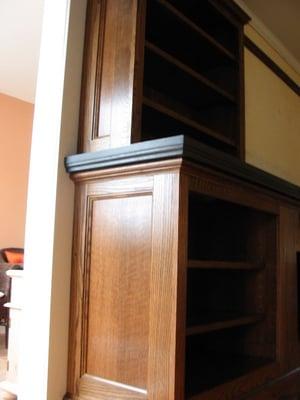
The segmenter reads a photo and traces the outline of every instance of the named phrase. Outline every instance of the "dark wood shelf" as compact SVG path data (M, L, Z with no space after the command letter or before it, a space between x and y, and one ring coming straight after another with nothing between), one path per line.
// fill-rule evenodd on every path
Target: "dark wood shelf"
M219 385L227 383L260 368L264 367L273 362L273 360L265 357L254 357L241 354L225 354L220 353L199 354L199 357L195 352L186 362L186 400L199 400L203 398L203 394L202 393Z
M169 63L175 65L179 69L194 79L207 87L225 99L235 104L236 102L235 97L223 89L206 78L202 75L191 68L155 45L148 41L145 41L145 47L149 50L157 55Z
M226 329L254 324L263 320L264 316L263 314L255 315L249 315L241 316L234 318L226 319L222 319L222 313L217 316L215 321L212 321L208 323L202 323L198 325L189 326L186 330L186 336L194 335ZM211 312L210 319L212 319L215 315ZM226 314L227 313L223 314L223 318L226 318Z
M188 117L186 113L182 114L172 109L167 106L144 95L143 100L143 104L180 122L195 129L201 133L203 133L228 145L235 146L235 142L231 139L214 130L209 128L203 124L192 119Z
M230 59L234 61L237 61L237 57L216 40L210 35L206 32L198 25L191 20L166 0L156 0L160 5L164 7L178 19L183 23L185 24L204 39L217 49L224 55L225 55Z
M263 263L243 261L231 261L209 260L199 260L192 259L188 260L188 268L203 269L217 269L240 270L258 270L263 268L264 264Z

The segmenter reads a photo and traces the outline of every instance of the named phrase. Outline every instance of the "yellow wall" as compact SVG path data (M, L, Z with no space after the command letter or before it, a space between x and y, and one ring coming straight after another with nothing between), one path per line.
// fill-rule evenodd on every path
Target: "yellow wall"
M300 97L296 94L278 77L254 55L246 49L245 54L245 95L246 117L246 159L248 163L296 184L300 185ZM254 29L248 26L245 33L296 82L300 84L300 75L289 66L264 40Z

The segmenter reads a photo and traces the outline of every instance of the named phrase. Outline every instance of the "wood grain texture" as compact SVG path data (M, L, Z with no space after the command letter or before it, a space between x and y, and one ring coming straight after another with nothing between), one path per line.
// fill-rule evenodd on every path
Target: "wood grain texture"
M233 180L224 175L219 176L203 169L194 168L187 165L184 171L190 175L189 184L189 190L212 196L238 204L251 207L263 211L268 211L277 214L279 213L279 203L273 200L272 197L264 194L256 187L252 187L252 190L249 190L246 183Z
M89 225L91 232L91 262L89 276L89 292L87 354L87 373L93 375L145 389L147 385L149 297L149 277L151 253L151 237L152 199L150 195L144 195L105 199L93 199L91 218Z
M151 162L158 162L171 163L173 158L183 159L185 164L191 163L199 169L204 170L209 168L217 175L223 176L224 180L227 181L229 177L235 178L236 182L240 181L243 185L252 184L252 190L256 192L268 192L273 198L277 198L287 202L294 202L295 206L299 206L300 196L300 187L266 172L260 169L239 161L238 159L215 149L187 136L181 135L155 140L151 140L115 149L109 149L99 152L95 152L79 154L66 157L65 162L67 171L71 173L89 171L92 175L92 170L97 170L113 168L118 173L117 167L121 168L131 165L136 169L140 168L141 163Z
M77 174L76 211L74 234L74 262L73 266L69 374L68 392L77 400L109 399L192 400L241 400L258 393L259 388L298 365L299 359L296 251L299 243L299 209L284 203L270 193L253 185L205 168L188 164L182 165L182 159ZM198 336L215 334L242 329L241 348L232 346L244 355L263 359L253 369L196 394L184 394L185 354L188 349L186 335L190 331L186 327L187 279L191 268L195 272L214 274L243 274L247 277L242 298L245 316L236 321L230 320L220 325L197 332ZM227 233L241 226L241 241L245 240L245 260L233 262L219 260L216 268L212 268L214 258L204 261L199 257L191 257L195 264L188 268L188 243L190 239L187 226L193 218L200 227L201 222L195 214L188 216L192 206L190 192L205 205L209 198L218 205L217 219L222 221L222 209L225 213L229 202L232 210L239 210L227 228ZM281 390L281 395L295 396L297 392ZM235 223L242 217L244 224ZM202 220L202 230L206 226Z
M109 270L111 278L119 278L115 283L116 287L111 289L120 295L128 291L128 296L121 299L122 303L111 316L112 325L119 323L120 335L113 336L117 341L118 337L125 347L124 351L119 347L120 359L133 356L133 363L136 367L137 373L132 373L134 380L146 385L147 372L145 359L147 351L147 335L148 323L142 323L148 320L147 307L147 287L138 285L139 273L141 273L141 282L149 285L149 273L150 267L146 268L146 260L150 263L150 255L151 237L147 236L147 222L149 223L148 234L151 234L151 195L153 188L153 177L149 175L137 177L112 178L91 182L81 182L77 184L73 252L73 260L70 319L70 341L68 379L68 392L73 395L78 395L78 386L82 375L86 374L88 361L91 368L97 368L102 356L93 360L94 353L89 360L89 341L91 333L88 328L94 324L94 331L97 336L96 324L99 316L98 305L91 303L91 287L90 274L92 270L95 275L103 269L103 265L94 260L97 253L97 242L93 241L93 230L91 224L94 215L93 203L99 204L102 200L105 204L124 201L134 215L132 217L135 222L132 225L128 224L130 216L124 213L123 218L118 210L116 214L120 218L114 221L113 215L111 224L115 227L110 230L116 235L127 232L127 239L120 236L120 245L115 252L106 257L116 257L109 266L106 259L106 265ZM138 352L130 354L131 348L125 344L127 340L126 335L122 336L123 328L128 328L133 336L135 331L143 332ZM130 257L120 260L116 258L122 242L124 251L136 247L138 260L134 263L134 258ZM138 222L138 217L146 218L138 228L138 233L146 233L137 238L136 242L132 241L130 231ZM130 369L127 364L126 369L121 369L121 378L130 379ZM104 279L100 283L109 289L112 282ZM140 360L134 357L140 356L143 351L144 363L144 370L140 364ZM130 200L141 205L139 214L138 208L130 205ZM89 308L90 304L97 309L93 315L89 314ZM123 224L123 230L115 231L118 223ZM93 262L97 264L91 263L91 246L94 246ZM115 314L122 311L122 306L125 310L118 320ZM144 199L150 208L143 209ZM96 291L94 299L102 295ZM102 366L106 369L109 361ZM127 316L130 310L132 318ZM106 322L110 321L107 314ZM96 282L93 277L92 285ZM106 227L110 227L109 220ZM117 288L122 289L119 294ZM133 293L136 289L137 297ZM145 291L141 294L140 288ZM114 376L107 377L113 380ZM114 366L112 361L112 371Z
M81 125L80 134L81 138L79 151L93 151L105 148L114 147L130 144L131 140L133 100L134 72L136 45L136 32L138 1L134 0L90 0L86 34L86 40L85 67L83 73L83 81L81 107Z
M182 399L183 393L175 392L177 378L175 369L177 344L176 339L177 332L182 334L182 326L181 332L177 330L177 315L178 289L178 269L183 267L178 265L178 238L179 184L179 173L170 173L168 174L155 175L154 180L153 205L153 223L152 240L153 244L152 253L150 287L150 308L149 331L149 358L148 381L149 399L157 400L162 399L167 400ZM182 388L183 384L178 386Z
M74 220L73 237L72 263L70 305L69 340L68 374L67 387L68 393L75 394L77 389L77 382L82 373L82 355L81 353L83 332L82 327L84 312L83 306L85 293L85 285L86 253L85 249L86 243L85 239L86 229L86 210L87 186L78 184L76 188L75 195Z
M81 97L79 127L78 148L79 152L89 149L92 141L98 136L99 124L99 103L101 90L102 68L105 22L107 0L89 0L87 4L87 10L84 54L83 63Z
M147 400L147 392L143 390L116 382L103 379L93 376L85 374L80 381L79 390L80 396L77 400L89 400L94 399L109 400L116 399L139 400Z
M188 216L189 208L188 185L188 178L189 177L182 173L180 174L179 189L179 194L178 235L178 262L177 285L177 296L176 347L175 376L175 399L180 400L184 398L185 394L185 370L186 348L186 336L187 302L187 274L188 252Z
M159 172L173 170L181 166L182 160L180 159L172 159L154 163L143 163L136 165L130 166L126 166L115 168L101 169L93 171L82 172L74 174L72 174L72 178L75 182L94 181L101 178L102 179L114 177L129 176L136 176L139 174L151 174L155 172Z

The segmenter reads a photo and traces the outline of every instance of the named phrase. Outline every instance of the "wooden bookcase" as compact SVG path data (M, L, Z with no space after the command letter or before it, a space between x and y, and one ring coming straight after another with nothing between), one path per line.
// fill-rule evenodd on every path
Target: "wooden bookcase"
M256 210L252 208L191 192L189 196L189 218L187 281L186 376L185 380L187 398L244 375L265 365L271 364L276 358L276 253L277 215Z
M240 43L241 37L239 27L230 20L215 6L214 2L206 1L197 2L193 1L182 2L178 1L155 0L147 2L144 54L144 71L141 122L141 140L163 137L184 133L231 153L238 154L241 131L239 124L241 93L240 80L241 48Z
M173 136L180 134L189 135L207 144L238 157L244 158L244 86L243 49L243 25L249 19L233 2L214 0L194 1L165 0L119 1L117 6L113 0L90 0L87 19L86 44L82 93L79 151L99 150L151 139Z
M243 26L249 19L232 0L88 0L80 118L79 154L66 158L66 166L76 185L69 353L68 392L64 399L81 400L252 400L296 399L300 394L299 372L300 358L300 277L300 235L299 222L300 188L244 163L244 103Z
M72 278L68 399L201 400L260 398L279 400L284 393L300 394L299 373L298 367L300 362L298 265L299 257L299 215L300 189L273 177L186 137L171 137L132 145L128 147L95 153L75 155L68 158L67 167L76 183L76 206L74 232L74 258ZM272 384L279 390L276 398ZM213 160L208 168L207 159Z

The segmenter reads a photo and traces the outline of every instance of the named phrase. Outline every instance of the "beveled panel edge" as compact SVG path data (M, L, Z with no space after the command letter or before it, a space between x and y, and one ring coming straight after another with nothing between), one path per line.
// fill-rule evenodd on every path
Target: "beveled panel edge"
M96 399L100 398L104 400L110 400L113 396L117 396L116 398L122 399L135 400L146 400L148 397L147 391L139 388L123 384L119 382L111 381L100 377L94 376L88 374L84 374L80 379L78 389L79 387L79 392L77 396L78 400L83 399L91 399L94 395Z
M122 166L138 164L144 162L153 162L176 158L181 158L186 161L190 161L200 166L206 166L224 173L267 189L298 201L300 201L300 187L294 184L251 165L241 161L234 157L204 144L187 136L181 135L166 138L146 141L122 147L93 152L71 155L65 158L65 166L68 173L84 172Z

